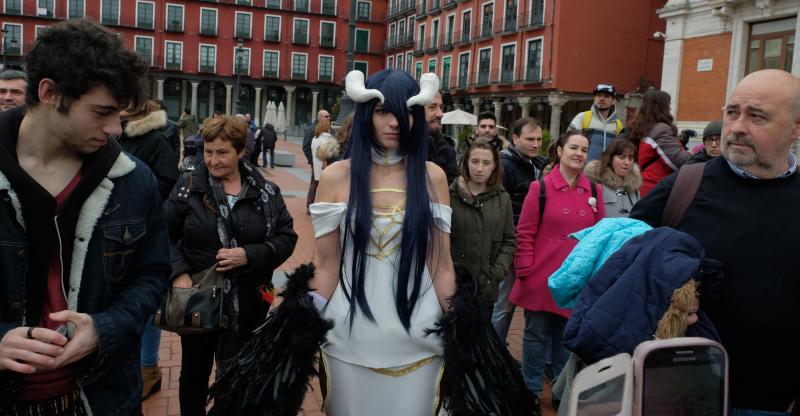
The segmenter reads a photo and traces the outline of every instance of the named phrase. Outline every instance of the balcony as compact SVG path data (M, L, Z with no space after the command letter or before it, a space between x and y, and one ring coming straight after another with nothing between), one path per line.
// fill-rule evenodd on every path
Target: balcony
M456 7L456 0L444 0L443 7L446 10L448 10Z
M152 20L146 21L148 20L141 20L137 22L136 27L140 29L145 29L150 30L154 29L153 21Z
M240 39L251 39L251 34L249 29L239 28L235 31L235 38Z
M478 87L484 87L489 85L490 81L490 73L491 72L487 67L483 69L478 71L475 86Z
M427 7L427 2L423 0L417 4L417 9L416 20L418 21L423 20L427 17L426 13Z
M119 22L118 18L115 16L104 16L101 19L101 23L104 25L118 26Z
M281 9L281 1L279 0L267 0L266 3L266 8L268 9L277 10Z
M363 14L359 13L356 17L356 21L363 22L370 22L370 16L367 14Z
M406 34L404 33L397 36L389 37L385 43L385 49L391 49L403 47L410 45L413 45L413 36L410 34Z
M333 83L333 78L332 74L319 74L318 77L318 82L323 83Z
M454 35L454 39L456 43L457 46L463 46L469 44L471 41L470 33L469 31L465 32L460 32L456 31Z
M540 10L532 14L528 13L523 13L520 17L518 21L519 25L518 24L519 30L528 30L542 28L544 27L544 18L543 11Z
M171 21L167 24L166 31L171 32L183 32L183 25L181 21Z
M499 84L510 84L514 83L515 79L514 78L514 72L513 68L511 69L504 69L500 71Z
M198 72L203 73L207 73L212 74L216 72L215 69L216 68L212 65L200 65L199 70Z
M249 77L250 73L249 71L249 67L240 67L238 68L234 68L234 75L237 75L245 77Z
M467 74L460 74L457 78L456 90L457 89L466 89L469 85L468 78L469 78Z
M179 61L171 61L173 62L167 61L164 66L165 71L166 70L180 70L181 68L181 62Z
M280 40L280 32L277 30L270 30L272 31L267 31L265 32L264 41L269 42L279 42Z
M416 45L415 50L414 48L413 54L415 57L419 57L423 55L424 55L424 49L423 42L420 40Z
M441 13L441 4L439 0L432 0L428 13L429 15L433 16L437 15Z
M498 27L498 34L504 35L508 34L512 34L517 32L517 16L508 16L505 20L501 22L497 22L496 27Z
M292 80L306 80L306 73L292 72L291 77Z
M538 64L533 66L529 66L525 72L524 78L522 82L527 83L541 83L542 81L540 74L541 72L541 68Z
M442 51L449 51L453 50L453 33L450 33L442 35L441 46Z
M277 70L275 70L265 69L263 75L264 78L269 79L276 79L278 78L278 74Z
M488 20L484 20L482 25L480 34L479 35L477 40L483 40L492 38L494 34L493 31L493 26L491 20L487 21Z
M205 36L217 36L217 32L216 28L206 27L201 27L199 34Z
M415 4L413 0L400 0L397 4L389 8L386 17L387 20L395 17L404 15L415 10Z
M324 35L322 35L320 39L319 46L325 48L335 48L334 39L332 35L328 36Z

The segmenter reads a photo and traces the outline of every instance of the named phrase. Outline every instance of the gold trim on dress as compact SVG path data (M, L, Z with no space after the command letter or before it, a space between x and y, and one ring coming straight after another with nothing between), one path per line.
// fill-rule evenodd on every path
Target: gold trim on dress
M369 368L369 370L379 374L394 377L402 377L415 371L433 362L438 356L432 356L423 359L399 369L379 368Z

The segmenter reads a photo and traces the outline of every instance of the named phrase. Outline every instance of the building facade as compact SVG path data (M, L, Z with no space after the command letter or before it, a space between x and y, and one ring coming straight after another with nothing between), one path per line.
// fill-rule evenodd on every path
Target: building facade
M664 6L666 0L622 0L614 2L534 0L389 0L386 24L386 67L402 68L417 77L422 73L434 72L441 77L443 88L456 106L471 112L494 111L500 124L507 127L522 116L532 115L544 121L556 135L580 111L586 111L591 104L591 92L598 83L612 83L623 93L640 91L648 87L660 86L663 40L652 35L664 31L664 22L657 17L656 10ZM629 99L617 107L626 107Z
M217 111L228 113L251 113L260 122L269 101L284 104L289 126L302 126L311 122L318 109L331 109L341 94L346 65L351 0L8 0L2 0L3 56L7 65L21 65L23 56L42 29L58 21L83 17L100 22L119 34L127 46L136 51L151 64L152 97L165 101L170 118L176 118L184 108L189 108L202 119ZM385 2L374 0L356 0L354 67L370 74L384 67L383 51Z
M673 96L672 109L680 128L689 128L701 131L708 122L722 118L722 107L735 86L744 76L754 71L767 68L782 69L800 77L800 46L795 38L800 29L800 2L792 0L671 0L658 13L666 22L666 36L662 76L662 88Z

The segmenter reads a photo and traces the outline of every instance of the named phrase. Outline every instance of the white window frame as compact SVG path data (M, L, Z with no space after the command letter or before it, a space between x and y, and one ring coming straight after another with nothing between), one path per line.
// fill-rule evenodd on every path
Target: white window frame
M408 68L413 68L413 52L410 51L406 53L405 59L405 63L406 67L405 69L408 74Z
M422 73L429 73L430 71L430 65L432 61L434 65L434 70L433 72L435 75L438 67L438 58L434 57L435 58L429 58L426 63L427 65L424 66L424 72Z
M52 16L48 17L53 18L58 17L56 16L57 6L57 0L51 0L53 1L53 5ZM37 0L36 3L37 8L36 15L38 17L40 16L38 12L39 6L40 6L39 2L43 0ZM46 14L41 16L46 17Z
M182 71L184 62L183 57L183 51L184 53L183 47L184 45L182 41L168 40L164 40L163 68L167 70L167 44L171 43L180 44L180 64L178 70Z
M486 46L488 47L478 48L476 52L476 65L477 67L475 73L475 84L478 84L478 80L480 75L480 59L481 51L485 50L489 50L489 70L487 80L487 84L491 84L491 72L492 64L493 46Z
M534 3L533 1L529 1L528 14L528 18L526 24L528 25L532 25L533 11L533 7ZM547 11L547 1L543 1L542 3L542 7L543 25L546 21ZM544 43L542 44L543 48L544 48Z
M418 25L417 24L417 29L415 35L422 39L418 39L416 40L418 41L414 43L414 47L415 51L418 45L420 40L421 40L423 48L423 50L425 46L424 37L425 39L426 29L426 24L422 23Z
M213 47L214 52L213 72L217 73L217 59L218 61L217 44L202 43L198 43L198 57L197 72L200 74L202 65L202 47Z
M470 22L469 29L470 37L474 36L473 35L472 28L474 22L472 18L474 14L472 9L471 8L464 10L461 13L460 23L459 25L461 29L460 33L463 38L464 26L464 15L469 13L471 17ZM461 42L460 38L458 41Z
M392 41L391 37L391 33L394 32L396 39L398 35L397 26L395 22L394 22L390 24L387 31L387 38L390 43Z
M136 1L135 24L136 28L139 28L139 17L138 13L139 9L139 4L142 3L146 3L151 5L153 10L153 17L152 22L153 26L152 29L155 29L156 19L155 6L155 2L151 1L143 0L138 0Z
M469 70L472 63L471 60L471 51L466 51L458 54L457 73L456 84L456 88L459 88L459 83L461 71L460 72L461 66L461 55L468 55L467 63L466 76L466 85L462 86L465 88L469 86Z
M23 14L24 12L24 0L20 0L20 14ZM7 13L7 1L4 0L3 5L3 12L6 13ZM85 0L84 2L84 10L85 8Z
M86 0L82 0L82 3L83 7L81 11L81 17L85 17L86 15ZM70 17L70 4L69 0L67 0L66 7L66 13L67 11L66 18L69 19ZM24 0L21 0L22 3L24 3ZM154 15L154 22L155 20L155 13Z
M39 33L40 29L46 29L50 26L36 25L35 24L34 39L35 40L37 40L39 36Z
M179 7L181 10L181 25L180 30L181 32L185 31L185 20L186 14L184 5L172 3L167 3L164 10L164 14L165 28L169 27L169 6Z
M516 48L518 45L516 41L512 42L502 43L500 46L500 54L499 56L500 62L498 74L498 81L502 80L503 67L502 69L503 61L503 50L505 46L514 45L514 62L512 70L512 82L514 82L513 76L516 71L518 54ZM491 63L491 55L490 57L490 65Z
M334 3L334 15L338 16L338 0L332 0ZM322 16L323 1L324 0L320 0L320 13ZM330 15L326 15L324 16L328 16Z
M305 21L307 27L306 40L305 44L310 46L310 19L306 18L301 18L295 17L293 18L292 37L292 42L294 42L294 34L296 31L296 22L299 21Z
M446 56L442 56L441 62L442 62L439 73L440 75L440 80L445 78L444 77L444 71L443 73L444 67L444 63L445 59L449 58L450 60L450 70L452 73L453 65L453 56L451 55L444 55ZM452 87L450 86L452 85L448 84L448 88Z
M306 64L305 67L304 79L308 81L308 71L309 67L308 62L308 53L302 52L293 52L291 53L290 74L290 79L291 79L294 73L294 56L297 55L301 55L305 57Z
M214 29L216 34L219 35L219 22L218 24L219 16L219 12L217 8L200 7L199 16L199 25L198 32L202 31L203 25L202 26L203 18L203 10L209 10L214 12Z
M3 22L2 27L4 30L8 26L15 26L19 27L20 38L19 41L19 47L20 55L25 55L24 46L24 36L23 25L21 24L7 22ZM7 43L3 42L2 51L5 52L5 47Z
M371 0L352 0L357 2L356 6L356 18L358 18L358 2L368 3L370 5L369 12L369 16L367 16L368 20L368 21L372 21L372 17L371 17L373 9L373 5Z
M242 47L242 51L247 51L248 61L247 59L247 64L246 68L247 68L245 76L251 76L252 58L252 51L250 47ZM232 75L236 76L236 68L237 64L236 55L236 51L237 47L233 47L232 66Z
M495 0L491 0L482 3L480 9L480 14L481 12L480 19L479 32L478 37L484 37L483 25L484 21L484 16L483 12L487 4L492 4L492 20L491 18L492 26L492 31L489 35L494 35L494 29L495 31L494 25L495 9L494 11L495 5Z
M250 19L250 22L248 30L248 34L247 39L252 39L253 27L253 13L251 12L237 11L234 14L234 35L238 34L237 33L237 29L238 16L241 15L249 15Z
M502 21L503 27L502 26L503 32L505 29L505 25L507 14L507 6L506 8L504 4L503 7L503 17ZM521 5L522 1L520 0L515 0L517 1L516 10L516 15L520 17L520 12L519 12ZM533 2L534 1L530 1L531 6L532 8ZM519 20L517 20L517 28L519 25ZM517 30L516 26L513 30Z
M388 56L387 58L386 56L386 61L385 65L387 69L391 69L394 65L394 57L392 56ZM391 65L389 61L389 60L391 59Z
M369 63L368 61L354 60L353 68L355 69L355 64L358 63L363 63L365 66L365 72L366 72L365 76L369 76L367 75L369 72Z
M121 18L122 0L116 0L118 3L117 22L118 26L121 22ZM103 9L103 2L104 1L100 0L100 12L99 19L102 25ZM86 0L84 0L84 11L85 13L86 4ZM86 16L84 12L84 17ZM155 20L155 15L154 18Z
M319 69L321 66L321 61L322 57L331 58L331 81L332 83L335 79L335 56L333 55L320 54L319 56L318 54L318 73L317 80L319 83L320 77Z
M281 40L282 34L282 15L266 14L264 16L264 31L265 37L266 39L267 27L267 23L268 17L277 17L278 19L278 42L282 41Z
M444 34L445 40L446 38L448 33L448 29L453 29L452 30L452 38L450 39L451 45L455 43L455 37L456 13L451 13L446 16L445 17L445 23L447 27L445 30ZM451 16L453 19L452 28L451 28L449 22Z
M336 22L334 21L327 21L321 20L319 23L319 43L321 46L322 42L322 25L325 24L333 24L333 44L335 48L336 42Z
M355 47L355 43L358 38L358 32L360 31L364 32L365 30L367 33L367 51L365 52L355 52L358 53L369 53L370 51L369 47L371 43L371 30L369 29L360 28L356 27L354 33L354 49Z
M441 23L440 18L435 18L437 19L432 19L431 24L431 41L428 46L428 47L432 48L437 47L439 46L437 37L440 35L441 27ZM434 27L437 25L434 23L438 23L438 28L437 32L440 32L434 34Z
M276 74L276 78L280 78L280 65L281 61L280 57L281 55L280 50L264 49L262 53L262 78L265 67L264 66L265 59L267 53L275 53L277 54L277 58L276 63L277 61Z
M538 79L541 80L542 78L544 50L545 45L543 36L538 36L530 38L524 40L525 52L525 57L524 66L525 64L524 73L524 79L527 80L528 69L529 55L529 43L536 41L541 41L541 55L539 61L539 74Z
M139 54L138 53L136 49L137 42L139 38L149 39L151 42L151 49L150 53L149 66L152 66L156 64L154 61L155 51L155 41L153 36L148 36L134 35L133 49L135 53Z

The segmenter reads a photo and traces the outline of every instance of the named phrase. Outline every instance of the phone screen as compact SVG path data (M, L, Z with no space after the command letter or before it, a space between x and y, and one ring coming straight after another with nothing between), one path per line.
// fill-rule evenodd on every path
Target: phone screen
M616 416L622 412L623 401L625 382L625 375L620 375L601 384L579 393L577 407L577 416Z
M694 346L657 349L646 356L644 363L642 414L646 416L723 416L724 409L725 369L724 353L718 348L711 346Z

